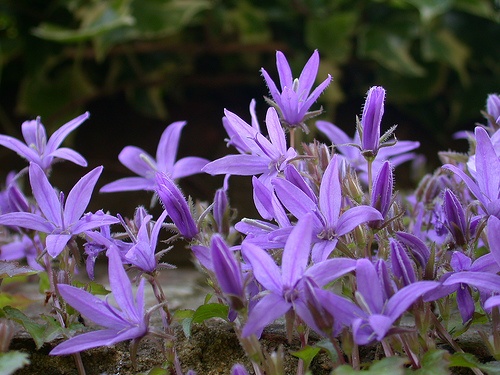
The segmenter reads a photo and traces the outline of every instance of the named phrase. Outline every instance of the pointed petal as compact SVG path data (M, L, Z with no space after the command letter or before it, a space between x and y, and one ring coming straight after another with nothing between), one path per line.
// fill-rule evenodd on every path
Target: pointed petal
M100 330L98 331L90 332L79 335L69 339L56 346L50 353L50 355L66 355L76 353L85 350L101 346L108 346L117 337L118 331L116 330Z
M107 255L109 259L108 270L110 286L115 300L122 312L131 317L134 317L136 322L140 321L142 317L139 315L133 296L131 283L123 267L121 259L117 249L115 246L111 246L107 251Z
M282 155L286 153L287 147L285 135L284 131L279 120L278 115L275 108L271 107L267 110L266 119L266 125L271 142L273 146L277 148Z
M118 156L119 161L125 166L132 171L140 176L145 177L149 177L157 169L156 165L157 165L156 161L154 160L152 156L142 149L134 146L125 146ZM147 159L147 162L144 160Z
M212 175L225 174L240 175L244 176L249 175L258 175L266 172L270 169L268 165L269 161L262 157L257 155L226 155L226 156L211 162L205 165L202 170L204 172Z
M374 266L369 260L363 258L358 260L357 261L356 270L357 290L364 299L370 310L371 314L377 314L381 313L384 305L383 293L381 284Z
M104 214L102 210L100 210L95 213L87 213L70 228L72 233L76 235L89 230L108 225L118 223L119 219L113 216L108 214Z
M52 186L49 182L44 172L38 164L31 163L29 169L29 178L33 194L38 205L45 217L57 227L62 227L62 212L61 203L57 194Z
M311 214L307 214L300 219L290 234L286 242L282 258L282 281L283 285L293 288L298 280L301 279L308 264L309 260L309 256L311 249L312 223L312 218Z
M316 101L322 93L329 85L332 79L330 75L328 74L327 78L319 85L316 87L306 100L302 103L301 108L303 108L303 111L307 111Z
M49 255L54 258L58 256L64 249L70 239L71 239L72 235L68 234L49 234L46 238L46 248Z
M462 320L464 324L472 318L475 310L474 301L471 295L469 287L458 287L456 296L457 300L457 303Z
M90 117L89 111L73 119L55 131L49 139L47 143L46 152L49 154L55 151L69 134L78 127L86 120Z
M315 264L310 267L305 271L304 276L312 278L317 285L321 287L350 272L356 269L357 265L357 261L355 259L343 258L332 258L319 263Z
M286 87L291 89L293 85L293 78L291 70L288 62L285 56L281 51L276 51L276 63L280 80L280 84L282 89Z
M179 159L174 165L171 171L172 177L173 179L177 179L189 176L196 174L201 173L204 166L209 163L209 160L203 158L197 157L184 157L186 158Z
M383 217L380 212L372 207L363 205L350 208L341 215L337 222L336 231L337 235L343 235L348 233L352 230L359 225L369 221L378 220L383 220Z
M156 159L158 166L158 170L162 171L166 173L171 173L176 159L180 137L182 130L187 123L184 121L179 121L171 124L166 128L161 137L158 146L156 154Z
M444 286L462 283L474 286L481 291L489 292L494 291L496 292L500 290L500 277L499 275L483 272L458 272L453 274L444 281L442 282Z
M490 248L490 252L494 258L497 264L500 266L500 219L494 216L489 216L487 224L487 235L488 241Z
M143 190L150 191L155 189L155 183L153 178L150 179L142 177L127 177L112 182L105 185L98 192L105 193L115 192L132 191Z
M486 209L489 202L482 193L479 186L467 175L461 170L455 166L450 164L445 164L441 168L450 170L463 180L463 181L467 186L471 192L476 198L478 200L482 203L484 208Z
M312 255L312 263L319 263L325 261L333 251L337 245L338 239L337 237L330 239L323 239L318 241L313 244Z
M86 291L66 284L59 284L58 288L65 301L86 318L101 326L118 330L122 328L126 322L111 311L106 302Z
M475 160L476 168L476 180L481 192L485 194L490 200L495 200L499 198L500 176L500 160L496 153L490 138L487 133L486 130L481 127L476 127L475 134L477 143L476 148L476 156Z
M54 227L47 219L38 215L30 213L24 212L13 212L0 215L0 225L16 226L29 229L40 231L46 233L50 233L53 231Z
M95 168L80 179L71 190L68 194L64 209L64 217L65 225L70 225L76 222L81 218L90 201L93 190L102 172L103 168L102 166Z
M8 136L4 135L0 135L0 145L10 149L15 152L20 156L28 161L37 163L41 163L40 157L38 153L33 149L29 147L24 143L15 138Z
M260 336L262 331L266 326L282 316L292 307L292 304L285 301L282 296L271 293L263 297L251 310L247 321L242 332L242 336L246 337L255 333L258 338Z
M339 218L342 196L341 195L341 190L338 167L338 158L335 154L324 172L324 174L321 183L319 195L319 206L322 213L326 218L328 227L335 227L336 224Z
M373 314L368 319L370 325L376 335L376 340L379 341L383 340L390 328L391 328L394 321L387 316L378 314Z
M263 69L262 67L261 72L267 85L272 98L279 106L280 100L280 93L276 85L272 79L264 68Z
M317 50L315 50L305 65L299 77L299 84L298 93L300 97L304 100L308 96L311 89L315 81L318 71L320 58L319 60L319 54Z
M283 291L283 285L282 285L280 269L270 255L266 251L251 243L243 242L242 247L243 257L251 264L255 279L268 290L276 294L281 296Z
M390 317L394 321L400 317L416 300L424 294L438 288L440 283L432 281L420 281L404 287L392 296L387 303L383 313Z
M79 153L71 149L67 148L58 148L53 152L47 155L48 156L61 159L67 160L72 162L78 165L86 167L87 166L87 162L85 158Z
M281 178L277 178L272 181L277 196L285 207L297 218L299 219L309 213L313 212L317 212L317 205L300 189L287 180ZM319 224L317 221L315 224Z

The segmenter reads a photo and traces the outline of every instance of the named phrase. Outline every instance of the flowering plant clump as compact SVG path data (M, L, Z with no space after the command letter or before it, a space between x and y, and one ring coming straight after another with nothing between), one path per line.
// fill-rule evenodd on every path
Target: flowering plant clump
M369 371L399 374L421 369L426 373L447 373L451 366L469 367L475 374L500 371L493 359L500 361L500 97L493 93L486 99L487 123L466 134L471 146L468 154L441 153L442 167L424 176L414 191L396 192L397 166L413 158L418 142L396 140L394 127L381 133L386 92L382 87L370 87L353 139L333 124L321 120L309 123L320 111L310 109L331 80L330 76L313 90L319 63L319 53L315 51L295 81L283 53L276 53L281 92L265 69L261 69L271 94L265 121L266 131L262 131L253 100L250 105L250 123L226 109L223 124L236 153L211 161L191 156L176 161L177 148L184 122L174 122L163 132L155 159L141 149L127 145L118 159L139 177L126 177L101 187L101 193L137 190L152 191L164 209L157 219L139 206L131 219L102 211L85 213L103 166L86 173L66 195L50 183L51 164L62 158L86 167L85 158L68 148L58 148L65 136L89 116L84 114L59 129L48 141L40 119L22 124L25 143L0 135L0 144L13 150L30 162L24 173L10 174L0 198L2 241L0 256L12 275L36 272L47 281L47 302L53 307L52 336L42 337L30 330L38 344L60 337L67 338L53 348L50 355L74 355L79 374L86 373L80 352L129 340L133 364L142 338L157 337L165 352L164 373L181 375L185 370L175 350L175 324L189 325L196 311L172 312L158 276L174 266L163 262L160 235L169 232L168 243L183 242L207 277L216 301L203 307L206 318L221 317L231 325L249 359L247 364L234 363L227 373L284 374L284 348L268 353L259 341L269 324L281 320L287 340L299 337L300 349L292 354L297 358L297 374L306 374L319 350L329 354L331 374L346 374L365 370L370 365L360 356L361 348L379 347L378 360ZM213 202L192 202L180 190L177 179L197 173L226 176L222 187L216 191ZM252 199L260 217L238 219L230 203L231 175L252 176ZM94 265L101 255L108 258L110 292L74 281L76 272L82 272L82 252L89 280L94 280ZM460 347L460 335L474 327L490 352L492 363L482 362ZM293 139L312 127L320 131L328 141L297 144ZM16 309L4 307L2 315L28 325L29 319ZM80 333L82 317L105 328ZM24 195L19 178L27 172L32 191ZM158 303L146 307L144 292L150 286ZM25 257L30 268L11 262ZM155 314L161 318L160 327L150 319ZM138 288L133 292L132 276Z

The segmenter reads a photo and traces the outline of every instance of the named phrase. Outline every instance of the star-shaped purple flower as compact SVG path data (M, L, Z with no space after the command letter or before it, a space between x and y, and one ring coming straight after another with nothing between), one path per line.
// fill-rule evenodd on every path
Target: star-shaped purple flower
M152 191L156 188L155 177L157 172L162 172L168 175L173 179L177 179L199 173L208 160L197 157L185 157L175 161L177 153L181 132L187 122L174 122L166 128L161 137L157 149L156 156L156 160L143 149L133 146L126 146L120 153L118 157L121 163L140 177L126 177L105 185L100 190L100 192L113 192L143 190Z
M113 247L108 250L109 264L109 280L112 293L118 307L111 305L107 299L103 300L81 289L65 284L58 284L58 290L67 303L77 310L86 318L102 326L107 328L86 333L76 336L56 346L49 354L54 355L66 355L101 346L109 346L125 340L139 340L149 332L149 317L145 310L144 289L145 278L140 280L135 299L132 293L132 285L124 269L117 249Z
M315 81L318 71L319 65L319 52L315 50L300 74L299 78L293 79L291 70L285 55L279 51L276 52L276 63L280 81L281 93L265 69L260 69L263 75L270 92L272 100L268 100L279 112L281 119L285 126L292 127L300 127L304 130L308 130L304 123L307 119L320 114L322 110L311 112L307 112L332 80L330 75L317 87L311 92L312 87Z
M14 212L0 215L0 224L21 227L47 233L46 242L47 252L53 257L58 256L73 236L98 227L119 222L118 219L101 211L94 213L83 214L89 203L93 189L104 167L97 167L88 173L78 181L68 194L66 202L63 193L58 194L50 183L41 167L37 164L31 163L29 167L29 177L33 195L41 212L37 213L23 212Z
M72 149L59 147L66 137L86 120L91 116L86 112L67 123L54 132L48 140L45 128L41 122L40 117L35 120L27 121L22 124L22 132L25 142L24 143L15 138L5 135L0 135L0 145L11 149L30 162L38 164L47 173L55 160L62 159L70 161L81 166L87 166L87 162L82 155Z

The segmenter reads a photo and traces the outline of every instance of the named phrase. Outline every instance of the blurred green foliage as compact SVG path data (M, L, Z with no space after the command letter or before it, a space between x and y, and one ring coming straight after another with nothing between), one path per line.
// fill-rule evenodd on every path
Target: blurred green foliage
M478 108L483 108L487 93L499 91L500 63L500 2L496 0L173 0L0 0L0 122L6 132L18 128L17 119L39 115L57 125L83 111L90 101L123 92L131 105L142 113L164 119L168 118L166 99L180 97L193 76L214 77L214 85L225 76L231 79L255 78L259 85L265 85L257 74L261 66L273 72L275 49L281 49L286 53L297 73L314 49L319 49L322 58L319 79L331 72L335 81L320 100L332 117L339 103L363 96L370 85L382 85L388 90L388 104L437 137L446 135L478 116Z

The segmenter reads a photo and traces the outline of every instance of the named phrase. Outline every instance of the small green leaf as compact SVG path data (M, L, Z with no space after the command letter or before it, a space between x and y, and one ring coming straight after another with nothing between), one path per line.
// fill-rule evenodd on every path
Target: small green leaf
M320 352L321 348L320 347L308 346L307 346L298 351L292 352L291 353L292 355L298 358L303 360L306 371L307 370L315 356Z
M450 354L446 350L434 349L436 350L431 350L425 353L422 359L421 364L421 368L415 371L411 372L411 374L426 375L447 375L450 373L449 368L449 358Z
M356 371L352 367L348 365L344 365L337 368L330 375L353 375L357 374L374 375L378 375L382 374L387 375L404 375L405 371L403 366L408 363L408 359L394 356L392 357L387 357L373 363L368 370L364 370Z
M166 369L159 367L154 367L146 374L149 375L168 375L168 371Z
M201 323L208 319L216 317L221 318L227 320L228 312L228 306L222 304L214 303L202 305L196 309L192 319L193 323Z
M41 324L35 322L19 310L6 305L3 310L8 318L22 325L27 332L28 332L35 342L37 349L41 348L41 347L45 341L44 340L45 326Z
M29 357L28 353L17 351L9 351L4 353L0 353L0 374L6 375L10 375L19 369L20 369L26 365L30 364Z
M454 353L450 358L450 367L454 367L477 368L486 372L491 375L500 375L500 362L496 361L484 363L479 362L473 354L469 353Z

